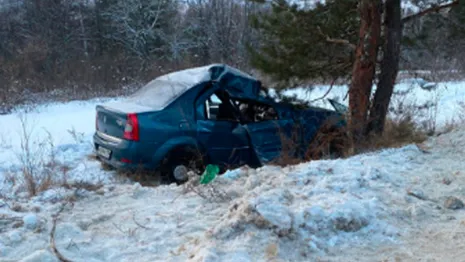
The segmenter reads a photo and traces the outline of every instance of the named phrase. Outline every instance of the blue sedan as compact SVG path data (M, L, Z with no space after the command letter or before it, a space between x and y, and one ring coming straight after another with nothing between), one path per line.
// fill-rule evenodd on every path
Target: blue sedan
M223 170L244 165L255 167L274 162L283 157L283 152L297 159L304 159L310 147L324 126L326 130L340 129L345 125L343 112L310 107L300 110L290 104L278 103L264 95L261 82L247 74L229 66L220 64L214 64L208 66L183 70L158 77L124 100L96 106L96 131L94 135L95 150L100 161L115 168L132 170L141 169L157 171L171 181L182 182L186 180L187 171L195 168L198 172L208 164L219 165ZM293 142L290 149L288 140Z

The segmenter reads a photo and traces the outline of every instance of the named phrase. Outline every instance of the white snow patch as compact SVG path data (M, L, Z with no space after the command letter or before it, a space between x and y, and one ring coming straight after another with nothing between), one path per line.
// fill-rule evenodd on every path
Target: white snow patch
M269 202L258 203L256 206L257 212L267 221L281 230L290 230L292 223L292 218L288 209L283 205L276 204L274 201L267 201Z
M37 215L33 214L28 214L23 217L24 228L31 230L35 230L38 226L38 222L39 223Z
M39 250L35 252L20 260L20 262L56 262L60 261L49 251L45 250Z
M20 231L16 230L15 230L8 233L8 239L10 243L8 244L14 245L21 242L23 239L22 233Z

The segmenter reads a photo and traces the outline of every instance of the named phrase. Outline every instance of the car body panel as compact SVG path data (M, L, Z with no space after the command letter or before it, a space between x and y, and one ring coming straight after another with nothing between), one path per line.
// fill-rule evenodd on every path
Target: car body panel
M262 164L270 162L279 157L282 152L283 148L283 135L286 134L284 130L288 130L292 128L292 121L288 119L283 119L279 120L273 120L256 123L249 123L245 125L246 128L250 136L252 147L254 149L255 153Z
M208 156L209 163L222 166L237 167L248 163L251 156L250 144L247 131L239 122L225 121L197 120L197 139L206 149L206 153Z

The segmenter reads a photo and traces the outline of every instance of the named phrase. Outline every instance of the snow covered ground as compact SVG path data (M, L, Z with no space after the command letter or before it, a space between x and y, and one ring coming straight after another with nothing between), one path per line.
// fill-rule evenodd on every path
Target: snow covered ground
M18 199L0 201L0 258L4 261L57 261L50 247L50 234L53 224L52 215L58 212L63 204L56 199L68 197L75 201L66 206L58 219L55 234L56 247L64 257L73 261L396 261L454 261L463 254L465 212L445 208L444 203L448 196L464 197L464 158L465 131L456 131L432 139L420 148L414 145L357 156L345 160L317 161L286 168L266 167L255 170L245 168L233 171L214 181L215 193L209 193L209 187L195 187L200 193L178 186L142 187L138 185L107 185L93 192L82 190L62 190L61 194L46 192L28 201Z
M429 148L427 152L414 145L357 156L345 160L318 161L285 168L267 167L255 170L245 168L230 172L214 182L215 192L208 188L198 188L199 192L171 185L148 188L122 178L112 171L105 171L92 157L92 139L95 123L95 106L111 99L97 99L43 105L31 110L19 109L11 115L0 115L0 261L57 261L50 246L50 234L54 214L58 212L64 199L73 199L72 204L67 205L58 219L55 235L56 248L67 258L76 261L312 261L319 259L325 261L368 261L399 258L410 261L419 256L437 258L434 254L424 254L426 247L445 257L436 261L457 261L453 258L464 253L458 249L448 254L441 250L451 248L444 241L454 242L459 248L464 239L461 223L465 218L465 213L444 208L443 203L448 196L464 197L464 158L465 132L458 130L429 140L424 146ZM439 83L434 90L428 91L428 86L415 81L398 84L393 101L394 109L417 107L424 115L417 114L417 122L434 121L438 127L460 120L464 112L460 104L465 98L465 83ZM56 179L104 185L96 190L53 188L29 200L21 175L25 163L44 169L48 168L51 161L60 168L52 170ZM308 94L301 90L288 91L309 102L325 94L328 87L320 86ZM345 103L346 87L334 86L328 97ZM25 137L29 137L30 155L24 154ZM322 99L314 104L329 107ZM436 236L442 241L434 245ZM434 105L421 107L429 101ZM213 195L204 198L198 195Z
M112 176L105 172L100 170L100 165L87 157L92 154L92 136L95 129L95 106L99 103L110 101L110 99L96 99L88 101L75 101L67 103L61 103L41 105L32 109L21 108L12 114L6 115L0 115L0 196L24 195L24 189L20 174L25 163L36 169L40 169L47 166L48 162L53 161L66 168L62 175L68 176L67 170L71 169L69 179L76 181L86 181L94 183L111 180Z

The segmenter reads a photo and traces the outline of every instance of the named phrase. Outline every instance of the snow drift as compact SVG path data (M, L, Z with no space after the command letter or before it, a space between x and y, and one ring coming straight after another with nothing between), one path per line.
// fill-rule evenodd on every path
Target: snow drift
M207 199L192 191L175 185L146 188L139 185L107 185L95 192L66 190L45 192L28 202L20 203L16 212L3 206L0 217L17 218L7 221L0 238L0 255L7 259L30 261L56 260L49 248L49 236L52 225L51 215L57 212L61 204L58 198L66 199L72 196L76 201L63 212L58 222L55 239L57 247L66 258L76 261L265 261L276 259L283 261L302 261L335 254L334 249L379 245L396 243L405 231L406 220L409 216L396 202L405 202L405 189L411 181L406 175L425 163L412 161L425 155L415 145L393 149L342 160L318 161L285 168L269 166L255 170L246 168L230 171L213 182L212 186L228 198Z

